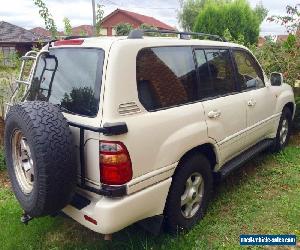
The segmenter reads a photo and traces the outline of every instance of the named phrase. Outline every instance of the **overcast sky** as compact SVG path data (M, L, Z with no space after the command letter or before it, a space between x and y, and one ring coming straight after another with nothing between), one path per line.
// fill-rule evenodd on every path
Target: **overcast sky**
M178 0L127 0L95 0L105 6L105 16L117 8L125 9L154 17L172 26L179 27L177 19L177 13L179 6ZM59 29L63 30L63 18L68 17L71 21L71 25L75 26L83 24L92 24L91 0L44 0L54 18ZM39 26L44 27L43 21L39 16L37 7L35 7L32 0L0 0L1 5L0 14L0 20L6 21L23 27L27 29L33 28ZM294 5L300 2L300 0L248 0L252 6L254 6L261 1L265 7L269 10L269 15L280 14L285 14L285 7L287 4ZM276 34L281 34L285 33L285 29L280 26L273 23L264 22L261 27L261 35Z

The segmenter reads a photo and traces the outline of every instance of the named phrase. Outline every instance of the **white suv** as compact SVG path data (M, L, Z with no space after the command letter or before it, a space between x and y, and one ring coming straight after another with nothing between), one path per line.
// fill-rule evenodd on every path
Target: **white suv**
M75 38L52 42L39 53L30 52L24 59L35 59L35 64L27 78L22 76L17 82L25 92L21 102L15 103L18 88L6 115L5 143L7 164L14 191L24 211L23 221L27 222L32 218L53 214L61 210L78 222L94 231L104 234L112 234L140 220L144 226L151 222L152 232L163 224L171 231L190 228L202 218L206 210L215 181L224 177L255 155L268 148L279 151L287 144L295 110L294 95L291 87L283 83L282 74L273 73L270 81L250 51L241 45L221 41L188 39L185 32L180 39L172 37L144 37L141 31L135 30L127 37L99 38ZM206 34L206 38L217 38Z

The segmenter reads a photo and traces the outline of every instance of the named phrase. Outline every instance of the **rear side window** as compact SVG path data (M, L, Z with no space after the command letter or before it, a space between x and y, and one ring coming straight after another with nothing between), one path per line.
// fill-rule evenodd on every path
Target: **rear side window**
M209 49L196 49L195 52L197 63L197 67L199 79L199 90L200 98L208 98L225 95L236 92L236 88L235 83L233 72L233 68L229 50Z
M263 79L264 79L262 71L260 67L256 61L251 54L245 51L237 50L233 52L233 53L237 68L238 73L237 74L238 81L240 85L242 90L249 90L264 87L264 84Z
M153 111L154 110L175 106L191 102L197 100L196 73L192 50L190 47L158 47L156 48L147 48L143 49L138 53L137 60L137 82L139 98L141 102L147 110Z

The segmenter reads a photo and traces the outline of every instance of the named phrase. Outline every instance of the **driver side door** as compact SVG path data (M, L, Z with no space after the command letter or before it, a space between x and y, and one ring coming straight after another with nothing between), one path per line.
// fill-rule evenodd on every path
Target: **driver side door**
M241 89L241 91L245 93L244 100L246 108L247 132L247 142L248 146L253 145L269 136L273 132L274 126L274 115L276 100L276 96L270 91L270 87L265 81L264 73L254 56L249 52L243 49L233 49L233 57L235 61L238 83Z

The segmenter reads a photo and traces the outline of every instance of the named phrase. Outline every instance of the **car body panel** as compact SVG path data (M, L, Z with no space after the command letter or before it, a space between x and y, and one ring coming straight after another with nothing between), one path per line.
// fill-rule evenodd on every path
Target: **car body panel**
M265 75L266 88L239 93L203 101L199 101L152 112L146 111L138 97L136 77L136 58L140 49L151 47L178 46L228 48L238 48L250 51L243 46L237 44L204 40L187 40L171 38L156 38L130 39L122 38L91 38L85 39L81 47L98 47L104 49L105 54L99 112L96 117L90 118L65 114L66 118L70 121L85 125L96 127L102 126L106 123L125 122L128 128L128 133L115 136L107 136L93 132L86 132L84 141L85 147L85 164L87 176L87 185L100 188L99 151L99 140L123 142L128 149L132 163L133 173L133 178L126 186L128 195L122 198L111 198L98 195L79 188L77 192L88 198L92 203L80 211L69 204L63 211L75 220L94 231L105 234L110 234L140 220L163 213L165 204L173 175L181 158L193 149L204 144L212 146L216 157L216 165L212 166L212 170L218 171L224 164L262 139L275 137L282 109L288 103L294 103L294 95L291 87L285 84L277 87L272 86ZM208 112L216 109L221 111L221 119L214 119L208 118ZM77 151L79 149L79 129L71 127ZM84 215L88 215L98 221L99 225L94 225L84 219ZM257 105L253 108L248 107L247 103L251 98L255 98Z

